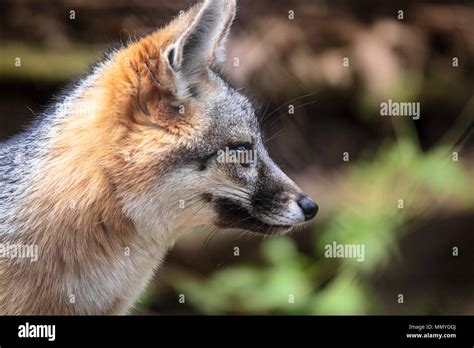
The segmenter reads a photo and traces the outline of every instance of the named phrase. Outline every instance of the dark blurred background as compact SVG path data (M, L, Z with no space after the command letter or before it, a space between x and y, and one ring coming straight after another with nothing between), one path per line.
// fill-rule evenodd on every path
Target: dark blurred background
M273 314L474 314L474 141L471 135L474 110L474 8L472 2L424 1L262 1L238 0L239 10L229 42L225 71L230 80L254 100L260 109L270 154L298 184L319 202L320 213L314 223L285 237L265 238L235 231L211 232L205 229L191 231L179 240L134 311L143 314ZM32 119L44 111L49 102L72 80L77 78L115 42L123 45L132 38L164 25L181 10L186 10L194 1L103 0L40 1L36 0L2 1L0 7L1 32L0 89L0 139L16 134ZM420 102L421 118L380 116L380 103L389 100L404 102ZM364 262L351 258L325 258L325 246L334 242L365 245Z

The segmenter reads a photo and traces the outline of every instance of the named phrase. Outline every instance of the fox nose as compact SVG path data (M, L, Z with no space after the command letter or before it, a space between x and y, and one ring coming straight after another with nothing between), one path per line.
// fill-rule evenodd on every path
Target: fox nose
M315 217L319 209L317 204L310 198L306 196L302 196L298 199L297 203L298 205L301 209L305 217L305 221L311 220L311 219Z

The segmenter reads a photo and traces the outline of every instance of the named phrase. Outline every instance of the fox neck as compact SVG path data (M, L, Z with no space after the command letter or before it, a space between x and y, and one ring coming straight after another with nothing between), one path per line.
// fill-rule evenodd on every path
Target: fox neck
M0 263L0 273L8 272L9 277L0 277L0 297L15 297L19 301L0 301L0 303L9 303L10 308L0 308L0 314L101 314L124 313L134 301L166 254L180 227L175 209L166 204L173 201L163 192L160 204L154 204L152 210L146 208L150 203L146 196L126 200L117 193L109 174L101 163L111 157L87 144L90 139L99 135L94 133L89 115L79 118L61 114L61 110L68 110L85 94L98 93L88 86L95 82L93 77L87 80L64 102L68 105L59 105L45 127L42 143L37 145L40 149L27 162L30 172L23 178L12 217L6 225L8 230L0 232L0 241L4 243L37 245L39 253L38 262L32 263L28 260L9 264L8 269ZM124 135L116 130L114 137L119 138ZM93 143L97 146L108 147L107 143ZM79 129L75 136L70 132L74 128ZM31 289L37 289L33 297ZM87 130L88 138L81 129Z
M89 172L87 168L73 180L66 174L63 181L52 181L57 171L46 164L38 173L31 176L39 179L30 180L29 194L25 196L14 222L10 225L15 233L2 235L2 243L26 245L32 244L38 247L38 261L34 263L26 260L11 266L8 284L0 284L1 292L6 296L16 293L19 300L8 302L16 308L0 309L0 313L19 314L121 314L127 311L151 278L154 271L160 264L174 240L176 225L171 214L153 215L153 223L132 219L124 214L122 204L117 198L105 175ZM171 211L163 203L162 212ZM48 196L42 190L47 187L50 192ZM31 297L32 289L36 289L36 293Z

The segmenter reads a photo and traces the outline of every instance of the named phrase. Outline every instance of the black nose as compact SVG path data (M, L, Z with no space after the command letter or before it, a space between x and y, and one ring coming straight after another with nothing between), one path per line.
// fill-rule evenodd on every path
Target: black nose
M317 204L310 198L306 196L302 196L298 199L297 203L303 212L305 217L305 221L311 220L311 219L315 217L319 209Z

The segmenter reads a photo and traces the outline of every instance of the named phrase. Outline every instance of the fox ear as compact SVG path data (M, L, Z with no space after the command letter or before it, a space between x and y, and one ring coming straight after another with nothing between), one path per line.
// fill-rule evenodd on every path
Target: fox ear
M176 73L176 89L179 96L187 95L197 81L196 80L205 69L222 63L225 58L225 43L236 12L236 5L235 0L205 0L201 6L190 10L181 20L185 22L186 29L178 36L174 43L167 48L165 55L171 68Z

